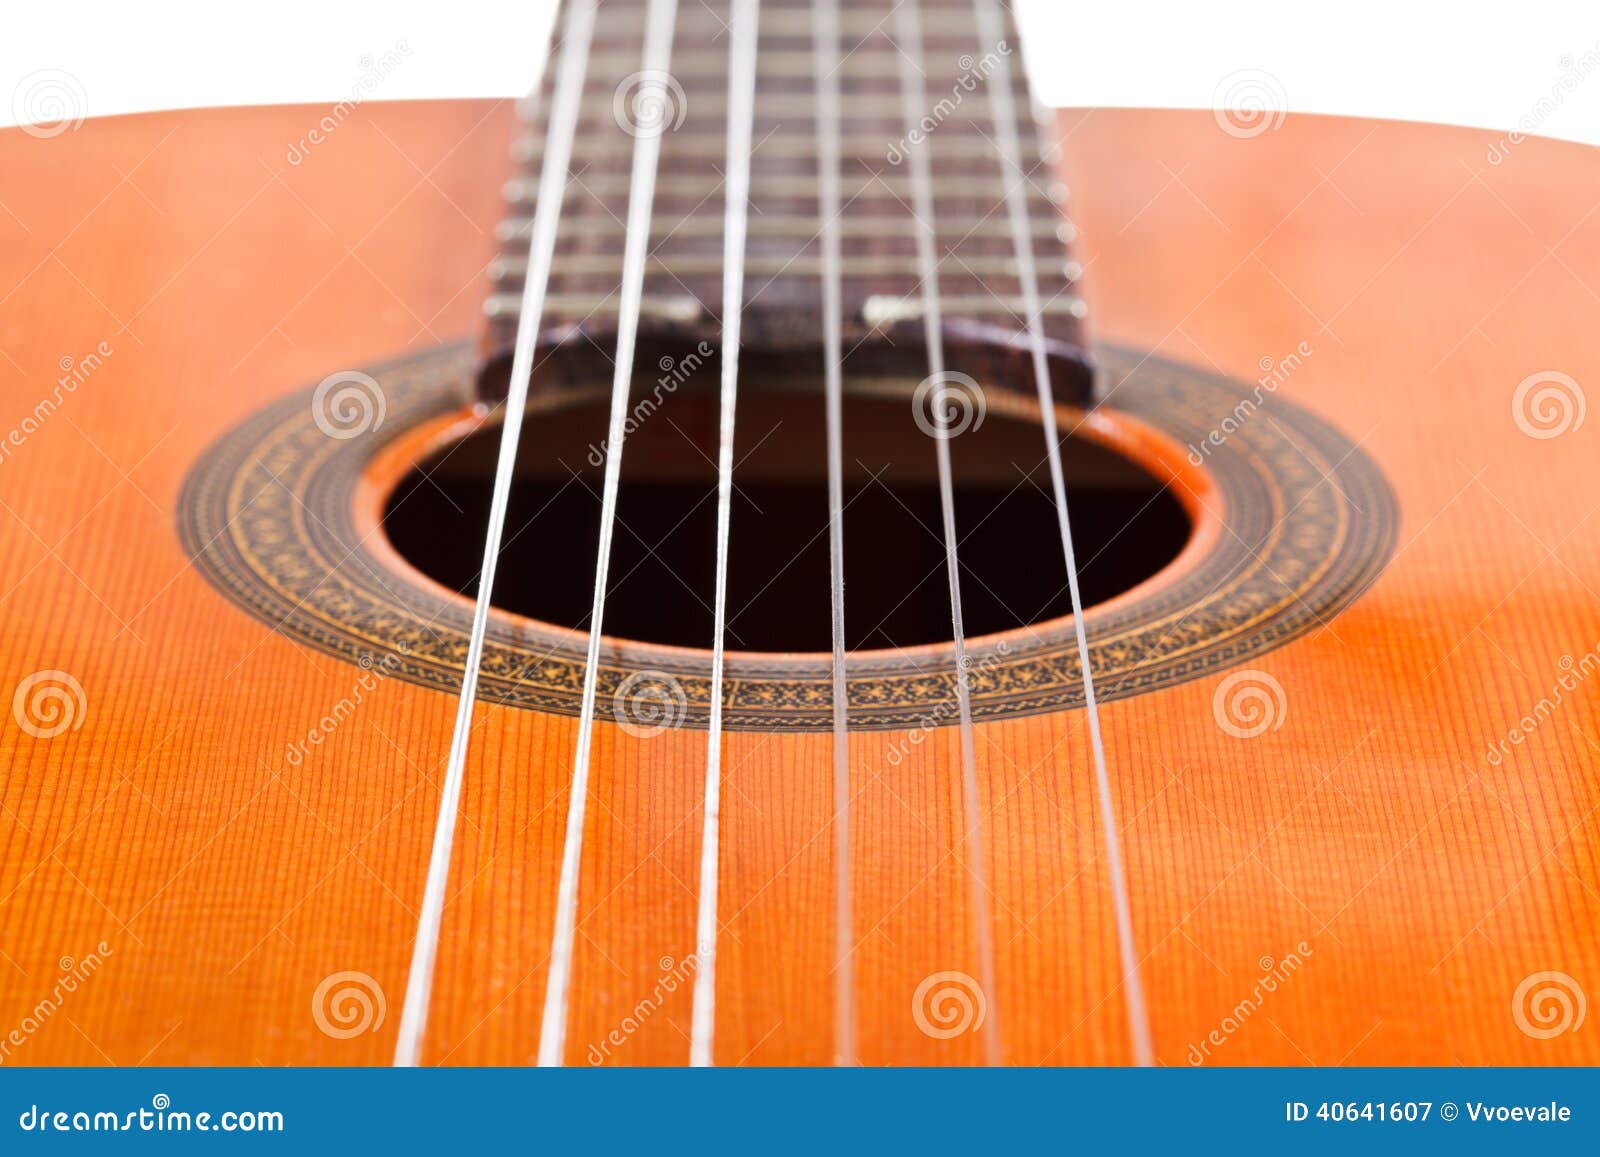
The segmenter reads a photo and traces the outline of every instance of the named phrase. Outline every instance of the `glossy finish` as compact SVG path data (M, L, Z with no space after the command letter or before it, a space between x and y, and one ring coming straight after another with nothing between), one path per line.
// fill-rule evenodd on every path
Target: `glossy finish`
M1401 503L1401 549L1377 585L1325 629L1254 662L1283 691L1272 728L1244 739L1219 726L1221 676L1106 705L1104 723L1157 1055L1165 1063L1371 1063L1600 1062L1594 1025L1542 1039L1520 1028L1513 1001L1525 978L1555 970L1600 994L1596 651L1600 639L1595 423L1535 439L1512 419L1517 384L1540 370L1600 382L1592 322L1600 294L1600 159L1591 149L1527 140L1491 166L1485 133L1296 116L1250 140L1228 135L1210 113L1094 112L1062 118L1065 157L1097 334L1252 379L1306 343L1281 392L1342 426L1386 470ZM52 140L0 133L0 422L11 434L0 473L0 692L41 670L68 671L84 692L76 727L51 738L0 726L0 1031L19 1027L5 1063L385 1063L391 1054L453 710L451 697L360 671L287 641L229 604L188 567L173 529L179 485L204 446L273 398L337 370L475 331L492 251L509 104L365 104L295 166L285 153L326 110L276 107L91 121ZM1077 712L979 726L977 751L1001 979L986 999L1010 1063L1124 1063L1130 1055L1084 722ZM686 1062L704 733L669 731L649 739L600 725L585 840L569 1061ZM525 1064L536 1047L575 720L481 705L469 759L426 1061ZM726 1065L831 1060L833 908L830 737L736 733L726 737L716 1057ZM973 1063L979 1036L929 1037L912 1011L918 984L941 970L976 973L953 729L912 742L905 732L858 733L851 740L860 1059L867 1063ZM385 995L385 1018L346 1037L328 999L355 971ZM102 363L40 418L35 407L103 341ZM40 1019L40 999L93 952L100 967Z

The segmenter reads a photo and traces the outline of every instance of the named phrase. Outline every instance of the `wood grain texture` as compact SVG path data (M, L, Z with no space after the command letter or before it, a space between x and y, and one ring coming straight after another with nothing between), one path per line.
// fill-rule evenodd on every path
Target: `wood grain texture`
M1517 383L1546 369L1600 382L1591 335L1600 247L1595 152L1531 139L1492 166L1480 132L1296 116L1253 140L1228 136L1207 113L1091 112L1063 117L1065 161L1098 334L1251 379L1305 342L1312 351L1279 391L1346 429L1387 472L1402 506L1401 549L1375 588L1325 628L1253 663L1284 688L1281 726L1242 740L1217 724L1218 676L1107 705L1103 718L1158 1059L1215 1063L1596 1063L1596 1023L1543 1040L1519 1029L1512 996L1530 974L1557 970L1600 995L1599 714L1590 676L1600 631L1594 425L1536 440L1512 420ZM0 465L0 698L41 669L70 672L85 692L80 727L45 740L0 719L0 1029L7 1063L384 1063L391 1056L454 706L449 696L373 676L287 641L229 604L188 567L173 529L181 480L206 444L267 402L337 370L473 331L494 241L509 104L362 105L296 166L284 158L322 108L237 109L92 121L52 140L0 133L0 428L13 432ZM986 999L1010 1063L1126 1063L1130 1055L1085 721L1077 712L981 725L977 761L1000 978ZM689 983L662 984L693 952L704 734L635 735L600 726L585 841L568 1061L679 1064L688 1058ZM536 1051L575 721L480 705L469 759L426 1058L437 1063L526 1063ZM824 1063L832 1056L833 807L828 736L739 734L726 739L717 1054L722 1064ZM913 743L903 731L851 737L860 1058L867 1063L976 1063L979 1037L930 1038L913 1017L913 993L930 973L978 970L953 730ZM383 1023L347 1038L320 1028L313 996L338 972L363 972L386 997ZM103 341L112 352L43 418L35 407ZM101 967L45 1011L62 968L93 954ZM1294 953L1299 969L1241 1014L1262 973ZM1016 545L1020 566L1055 549L1044 534ZM336 709L344 715L319 744L306 739ZM1565 673L1575 686L1540 710Z

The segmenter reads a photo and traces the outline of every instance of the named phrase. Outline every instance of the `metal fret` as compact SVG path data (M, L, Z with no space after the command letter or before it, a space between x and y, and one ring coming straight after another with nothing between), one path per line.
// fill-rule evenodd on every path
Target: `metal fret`
M658 195L702 198L718 190L720 179L713 173L662 175L657 186ZM803 176L752 173L753 194L767 193L774 196L815 198L815 181ZM592 195L611 196L626 190L627 175L623 173L589 173L574 173L569 179L569 184ZM894 194L903 194L909 191L907 179L897 175L865 175L853 191L857 197L877 185ZM515 178L504 185L503 194L507 201L520 206L531 205L537 196L537 180Z
M928 8L923 23L926 42L934 42L944 37L963 37L962 48L969 46L975 34L975 25L970 9L962 6L952 6L945 8ZM812 31L809 9L798 8L775 8L762 12L760 32L762 41L777 37L792 37L809 43ZM892 22L888 7L863 8L842 11L840 25L847 44L863 37L886 34ZM687 39L691 34L706 37L724 34L727 24L716 12L687 6L679 16L679 33ZM630 12L626 4L607 4L607 17L625 12L642 18L642 7ZM613 47L614 41L597 37L597 47Z
M810 122L815 116L814 101L809 93L765 92L758 97L756 110L758 142L761 135L760 122L773 117L783 118L787 122ZM843 111L844 121L878 119L896 137L905 130L894 119L900 110L898 100L888 91L881 93L851 93ZM940 130L954 123L971 125L973 131L990 124L989 101L983 97L965 94L954 112L940 121ZM726 115L727 103L725 95L707 93L696 95L692 102L694 115L702 119L722 119ZM609 87L603 102L595 98L584 110L581 123L614 123Z
M615 292L603 295L574 293L554 293L546 295L546 314L557 320L580 320L591 316L608 317L617 315L620 304ZM698 299L689 295L654 296L645 294L640 311L641 318L685 325L695 324L708 317L708 311ZM516 318L520 305L520 295L497 292L486 300L484 312L491 319Z
M818 234L821 225L815 216L771 214L750 221L750 236L754 239L812 238ZM896 236L911 237L914 224L902 214L894 216L879 215L843 216L838 223L841 237L854 238ZM651 233L652 239L720 237L722 227L719 217L692 216L673 221L658 214ZM1009 241L1010 233L1005 220L989 217L962 217L946 213L941 219L953 235ZM609 237L618 234L618 226L610 218L572 218L563 223L563 240L570 242L595 237ZM1076 229L1069 221L1032 220L1029 227L1033 238L1069 244L1076 238ZM514 216L503 219L496 229L497 239L504 243L526 239L532 217Z
M673 136L666 149L669 158L717 161L721 158L722 143L720 135L692 133L687 128ZM955 133L938 141L937 150L941 161L964 160L988 162L992 160L993 142L984 135ZM774 134L758 143L756 158L816 161L816 141L808 136ZM607 136L580 141L574 149L574 156L583 162L625 161L629 158L631 138ZM887 142L884 136L855 134L841 139L841 152L844 159L867 158L878 161L884 158ZM542 142L537 135L526 134L513 141L511 159L523 166L537 165Z
M895 52L892 47L860 47L843 58L839 72L842 77L857 79L882 79L886 86L892 87ZM776 79L810 80L812 76L812 56L808 50L774 48L762 52L759 60L763 80ZM688 52L676 62L675 74L681 82L689 78L720 79L723 58L715 52ZM610 71L625 74L637 68L637 56L624 51L595 53L590 65L598 77Z
M910 195L910 178L897 173L870 173L855 178L855 182L844 186L845 198L852 208L860 207L861 203L886 194L902 200ZM811 177L779 173L753 173L752 178L753 196L815 199L815 182ZM704 198L717 190L720 181L714 174L663 175L656 189L659 196ZM573 173L569 178L569 192L582 191L595 196L615 196L625 192L628 178L625 173L588 173ZM982 200L992 203L993 191L962 183L948 182L934 193L941 200ZM537 196L538 181L527 178L515 178L504 185L503 194L508 202L518 206L531 205ZM1027 193L1055 202L1054 189L1046 190L1030 183Z
M1019 295L980 294L940 295L946 316L984 318L1026 318L1027 304ZM868 297L858 312L858 319L871 327L885 327L904 321L921 319L922 313L913 288L908 287L909 296L883 294ZM546 313L556 318L612 317L617 314L619 304L615 294L588 294L570 292L547 295ZM645 296L642 316L689 325L708 316L704 305L691 295ZM1088 311L1083 300L1075 295L1062 294L1044 303L1039 313L1045 317L1083 318ZM515 317L520 297L507 293L491 295L484 310L492 318Z
M852 278L916 276L917 272L915 253L900 255L879 255L842 258L839 266L842 277ZM720 276L723 267L720 254L655 254L647 264L647 273L686 276ZM753 276L821 276L821 258L797 255L788 257L748 256L743 266ZM1019 265L1013 256L984 256L951 258L945 271L949 274L1014 278L1019 275ZM578 254L562 258L561 267L564 278L596 275L615 276L621 267L621 251L605 254ZM490 262L489 276L499 282L520 281L528 267L524 258L506 255ZM1057 256L1061 273L1069 280L1075 280L1082 270L1076 262L1062 260Z
M1027 303L1022 296L986 293L962 295L941 294L940 301L945 316L989 317L998 316L1022 319L1029 316ZM922 303L913 296L876 295L868 298L861 309L862 318L869 326L880 327L922 318ZM1081 319L1087 315L1086 303L1076 295L1064 294L1045 302L1039 310L1041 316Z

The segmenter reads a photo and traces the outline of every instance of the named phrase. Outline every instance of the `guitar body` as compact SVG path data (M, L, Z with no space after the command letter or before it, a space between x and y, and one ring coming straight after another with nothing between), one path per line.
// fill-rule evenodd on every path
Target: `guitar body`
M1594 336L1600 220L1590 216L1600 157L1584 148L1528 139L1492 165L1488 133L1299 115L1247 140L1221 131L1210 112L1093 112L1061 116L1062 165L1110 392L1083 432L1140 463L1180 495L1195 530L1186 548L1153 578L1088 612L1091 636L1193 579L1246 515L1211 476L1242 445L1300 446L1323 474L1353 477L1332 547L1305 527L1307 573L1276 611L1296 624L1143 685L1108 668L1101 721L1155 1058L1163 1064L1594 1064L1600 1059L1594 1027L1546 1035L1548 987L1599 993L1600 528L1594 521L1596 424L1513 409L1519 383L1545 370L1600 383ZM5 1064L380 1064L392 1057L456 707L445 662L406 651L406 673L341 653L324 593L294 586L294 556L256 546L340 535L343 509L374 579L364 598L470 617L471 601L416 573L384 536L381 503L413 465L484 420L447 381L419 417L395 393L371 437L326 443L348 466L348 491L240 471L251 446L304 410L303 391L333 373L417 358L476 334L512 105L460 102L361 106L293 165L284 156L323 112L298 106L94 120L52 139L0 134L5 213L0 215L0 422L15 430L0 469L0 690L19 697L0 734L0 1029L16 1025ZM958 727L867 715L850 733L854 1020L861 1063L972 1064L984 1059L977 1014L993 1019L1007 1064L1121 1064L1134 1059L1103 825L1085 716L1068 691L979 711L974 731L984 850L975 869L965 851ZM836 1023L833 743L825 719L783 707L780 672L768 723L756 704L724 736L715 1058L719 1064L830 1064ZM707 734L690 697L684 725L655 730L599 719L584 836L566 1054L569 1064L684 1064L688 1057ZM476 707L423 1063L526 1064L539 1042L577 725L572 709L520 701L512 678ZM1295 368L1216 453L1167 431L1148 375L1254 383L1291 353ZM993 991L979 993L973 879L989 894L996 970ZM1049 530L1008 545L1018 568L1060 555ZM496 611L506 647L558 630ZM1026 661L1036 633L1021 629L978 641ZM547 543L544 566L588 572L592 555ZM1215 610L1202 590L1164 622ZM284 588L251 604L258 569ZM383 632L377 613L337 630Z

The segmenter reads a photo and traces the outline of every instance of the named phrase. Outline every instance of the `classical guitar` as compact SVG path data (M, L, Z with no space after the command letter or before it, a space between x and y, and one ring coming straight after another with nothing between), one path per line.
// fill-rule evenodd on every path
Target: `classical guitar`
M0 1063L567 1065L1596 1064L1600 1045L1587 1000L1600 990L1600 533L1585 389L1598 380L1596 153L1531 137L1287 113L1267 75L1239 74L1214 112L1036 111L1012 14L1001 0L566 0L536 94L525 101L383 103L410 45L373 55L337 105L212 110L62 122L0 133L0 692ZM1030 45L1035 68L1068 67L1082 45Z

